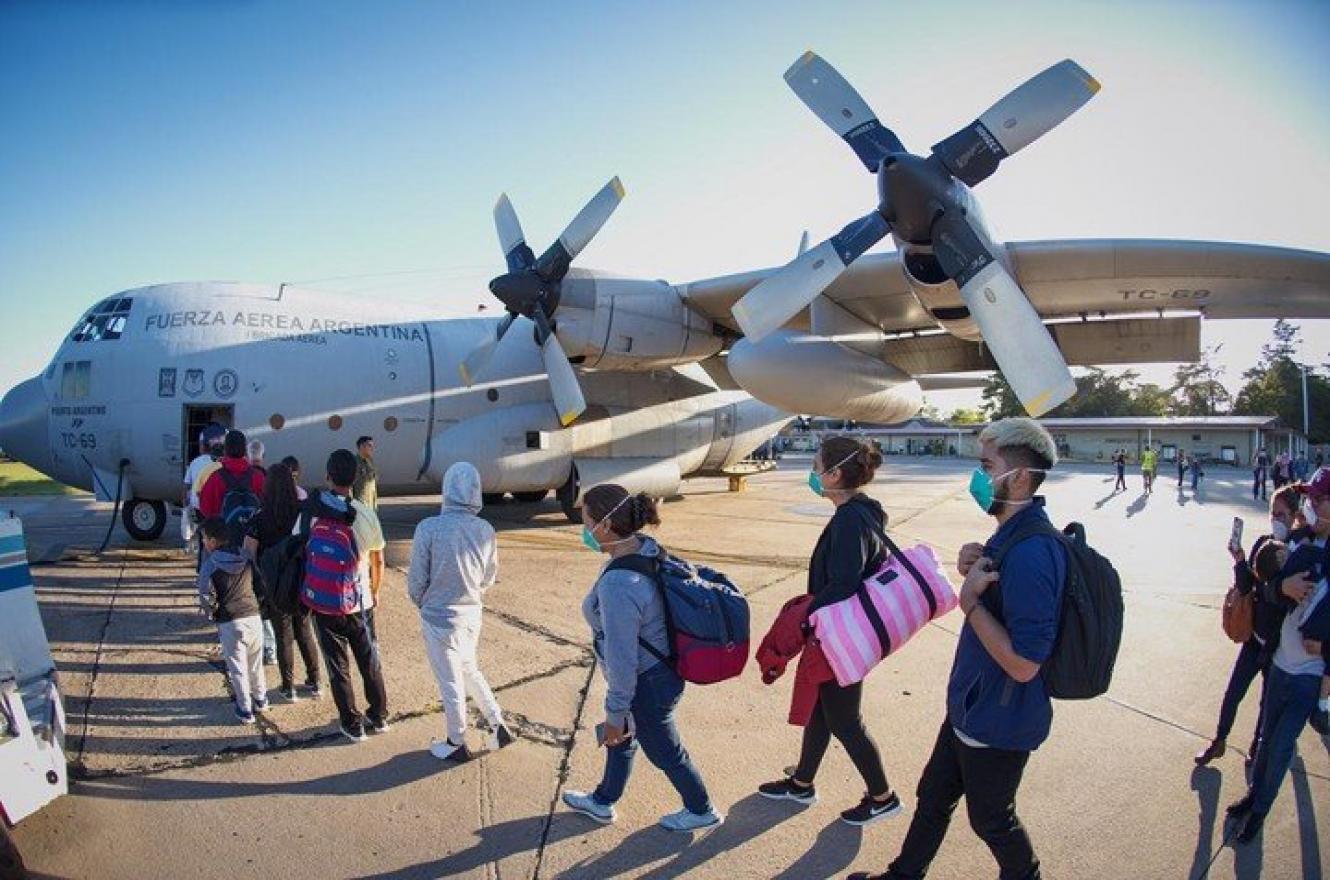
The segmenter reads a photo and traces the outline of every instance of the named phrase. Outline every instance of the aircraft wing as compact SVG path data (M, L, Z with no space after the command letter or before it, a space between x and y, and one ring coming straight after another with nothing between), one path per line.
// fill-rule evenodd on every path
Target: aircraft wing
M1016 275L1038 313L1050 324L1070 364L1106 364L1193 359L1199 336L1195 315L1211 318L1330 318L1330 254L1261 245L1195 241L1107 239L1008 243L1007 248ZM826 295L856 316L890 334L905 334L908 338L892 345L892 360L915 375L994 368L983 347L944 334L912 294L895 253L867 255L850 266L826 291ZM717 322L738 331L729 309L748 290L774 272L775 268L695 282L680 288L690 305ZM1076 320L1117 317L1111 324L1076 324ZM1161 311L1168 320L1126 318ZM789 326L807 328L807 310ZM959 295L941 306L961 306Z

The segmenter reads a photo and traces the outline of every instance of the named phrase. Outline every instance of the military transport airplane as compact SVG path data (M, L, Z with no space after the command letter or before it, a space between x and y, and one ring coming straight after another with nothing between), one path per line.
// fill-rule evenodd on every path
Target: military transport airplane
M1065 120L1099 90L1098 83L1069 59L1036 75L923 157L911 154L831 65L808 52L785 75L796 95L852 149L878 183L876 208L786 266L675 285L570 267L624 196L616 177L591 200L552 246L537 259L506 196L495 207L495 220L508 271L489 284L508 312L502 319L436 319L425 311L280 285L184 282L131 290L103 299L79 320L43 373L13 388L0 405L0 443L6 452L63 482L127 500L124 520L135 538L160 534L199 429L211 420L238 426L280 455L295 454L315 473L329 450L374 434L383 491L419 493L459 459L478 465L486 491L537 500L554 488L572 517L584 488L609 479L659 496L672 495L689 475L727 473L796 412L883 423L914 416L928 382L943 388L953 374L1001 368L1027 409L1039 416L1075 393L1068 366L1197 360L1201 318L1330 318L1330 254L1212 242L1117 240L998 243L970 191L1015 153ZM890 233L897 253L864 255Z

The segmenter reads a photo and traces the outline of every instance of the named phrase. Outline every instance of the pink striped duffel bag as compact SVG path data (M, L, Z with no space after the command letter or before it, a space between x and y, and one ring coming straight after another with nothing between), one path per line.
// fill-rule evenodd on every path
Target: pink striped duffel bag
M885 657L899 649L929 622L944 615L958 605L957 596L933 548L922 544L902 550L887 538L889 554L878 572L865 580L860 590L852 597L819 609L809 616L815 632L839 685L846 686L863 680L871 669Z

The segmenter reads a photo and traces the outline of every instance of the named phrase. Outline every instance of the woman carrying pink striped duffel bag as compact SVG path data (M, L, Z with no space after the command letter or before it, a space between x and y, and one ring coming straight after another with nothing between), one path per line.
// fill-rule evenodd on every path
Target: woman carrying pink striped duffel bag
M902 551L883 531L877 531L890 552L876 574L866 579L854 596L816 610L809 619L839 685L844 687L863 680L883 658L899 649L928 623L944 615L958 605L957 596L933 548L922 543Z

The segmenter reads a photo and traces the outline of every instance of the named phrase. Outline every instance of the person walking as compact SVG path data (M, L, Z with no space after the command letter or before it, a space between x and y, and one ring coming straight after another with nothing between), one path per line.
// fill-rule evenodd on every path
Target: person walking
M1194 494L1198 491L1200 480L1204 475L1203 465L1201 459L1195 455L1191 455L1189 461L1189 465L1191 473L1191 488Z
M1053 708L1039 669L1051 654L1058 631L1059 609L1068 562L1065 548L1052 533L1043 498L1034 494L1057 461L1056 445L1046 430L1032 419L1015 418L996 421L979 434L981 466L971 476L970 495L999 525L985 545L970 543L961 548L957 566L965 578L958 604L965 617L947 689L947 713L917 788L917 808L898 855L879 880L916 880L925 876L947 832L954 809L964 796L971 827L991 850L1003 879L1040 880L1040 867L1030 839L1016 812L1016 797L1029 756L1049 737ZM1003 559L1001 577L991 564L1000 554ZM851 880L868 880L872 875L858 872ZM1025 530L1032 525L1045 527L1033 535ZM1029 536L1007 546L1020 533Z
M1153 486L1157 471L1158 454L1151 444L1147 443L1141 455L1141 465L1143 481L1143 489L1146 494L1152 494Z
M1236 840L1245 845L1258 836L1292 762L1298 737L1317 708L1327 664L1319 649L1311 652L1299 629L1325 599L1328 591L1325 550L1330 537L1330 469L1317 470L1307 485L1301 511L1310 533L1309 540L1290 557L1276 589L1287 610L1281 626L1266 686L1266 705L1262 725L1262 742L1252 767L1251 784L1244 797L1227 807L1228 816L1244 821Z
M1234 586L1240 595L1252 595L1252 636L1243 643L1234 662L1222 701L1214 739L1194 758L1196 765L1205 766L1226 754L1226 742L1235 721L1238 708L1259 671L1264 683L1268 678L1268 667L1285 613L1282 604L1269 601L1260 585L1269 578L1258 578L1256 562L1266 544L1284 544L1301 524L1298 511L1301 503L1299 487L1291 486L1276 492L1270 500L1269 532L1256 539L1249 554L1244 555L1240 546L1230 545L1229 551L1234 561ZM1265 708L1265 689L1262 685L1257 719L1246 761L1248 767L1253 762L1261 740L1261 722Z
M197 578L198 597L202 611L217 624L221 653L232 692L236 717L242 724L255 724L255 712L265 711L268 706L266 679L261 660L262 632L258 601L252 584L252 566L229 542L229 528L223 519L215 517L203 520L199 532L208 552Z
M493 527L478 516L483 504L480 475L472 464L461 461L450 466L443 480L441 513L421 521L414 532L406 592L419 611L426 652L440 690L446 721L446 737L430 745L430 753L441 760L468 761L472 757L465 740L468 721L466 702L469 691L491 728L490 749L499 749L515 741L505 722L499 705L477 661L485 591L495 583L498 570L497 542Z
M355 455L341 448L329 455L326 470L329 487L310 498L301 514L309 520L305 579L299 599L313 614L338 715L341 734L356 743L366 740L366 732L379 733L388 731L387 697L380 655L373 628L367 565L363 548L383 544L382 531L374 512L350 498L356 471ZM361 676L368 707L364 716L358 711L350 675L350 657L354 659Z
M1254 499L1267 500L1267 492L1268 475L1270 460L1265 448L1261 447L1253 457L1252 461L1253 475L1253 481L1252 494Z
M1181 489L1189 466L1188 455L1179 447L1176 456L1177 480L1177 487Z
M293 613L286 613L274 607L270 601L264 601L264 611L275 632L275 656L281 681L279 693L287 702L296 702L301 697L295 686L295 650L298 645L305 673L304 686L305 694L316 699L322 696L318 647L309 608L299 603ZM287 465L280 463L271 466L266 476L262 505L258 513L250 520L244 546L245 555L255 563L268 551L292 535L296 528L301 510L294 479ZM268 584L260 592L260 596L271 597L273 585Z
M1127 491L1127 484L1125 479L1126 457L1125 450L1119 449L1113 454L1113 461L1116 472L1116 480L1113 492L1123 491Z
M857 438L841 436L826 438L814 458L809 480L813 492L834 504L835 512L819 538L810 561L807 592L813 597L806 614L857 595L865 579L875 573L888 554L883 536L887 517L880 504L860 490L874 479L883 457L877 450ZM815 779L833 734L845 749L863 781L866 791L859 804L840 813L841 819L849 825L862 826L901 814L904 806L888 782L879 749L866 728L862 715L863 681L843 687L833 680L819 684L816 706L804 730L799 761L791 776L759 785L758 792L762 797L808 805L816 802Z
M616 562L636 554L655 564L665 553L655 540L640 533L643 528L661 524L655 502L645 494L631 495L617 484L602 484L587 491L582 505L583 542L592 552L609 554L611 559L584 600L581 611L592 631L595 653L607 684L604 722L596 729L607 754L600 784L591 792L568 790L561 797L566 806L604 825L616 819L615 805L624 793L639 746L651 763L661 770L681 797L684 809L663 816L659 824L668 830L684 833L718 826L725 818L714 807L700 774L681 741L674 714L684 692L684 683L669 662L657 658L672 655L665 605L659 583L637 571L614 566Z

